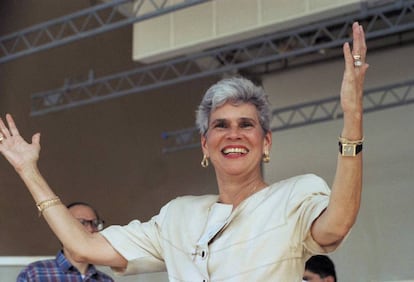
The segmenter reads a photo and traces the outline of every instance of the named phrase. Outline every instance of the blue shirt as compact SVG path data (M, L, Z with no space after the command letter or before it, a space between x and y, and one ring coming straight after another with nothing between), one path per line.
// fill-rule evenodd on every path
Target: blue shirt
M80 282L84 281L93 282L113 282L114 280L109 276L102 272L97 270L93 265L89 265L86 273L83 279L80 272L68 261L61 250L57 255L55 259L37 261L30 264L24 269L19 274L16 281L19 282Z

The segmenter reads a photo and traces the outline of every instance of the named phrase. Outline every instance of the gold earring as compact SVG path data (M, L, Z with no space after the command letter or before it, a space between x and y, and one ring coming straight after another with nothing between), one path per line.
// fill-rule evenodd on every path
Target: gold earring
M203 155L203 158L201 162L201 165L203 168L207 168L209 164L208 157L205 155Z
M262 159L264 163L269 163L270 161L270 157L269 152L265 151L263 155L263 159Z

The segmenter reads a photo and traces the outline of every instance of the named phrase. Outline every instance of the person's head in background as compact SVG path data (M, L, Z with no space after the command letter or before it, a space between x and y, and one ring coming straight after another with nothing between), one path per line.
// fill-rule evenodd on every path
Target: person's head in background
M100 218L96 210L90 205L84 202L74 202L68 205L67 206L67 207L70 212L88 231L92 233L101 231L103 229L103 225L104 221L100 219Z
M335 267L333 262L328 256L324 255L315 255L308 260L305 265L305 271L303 277L303 281L312 282L337 282Z

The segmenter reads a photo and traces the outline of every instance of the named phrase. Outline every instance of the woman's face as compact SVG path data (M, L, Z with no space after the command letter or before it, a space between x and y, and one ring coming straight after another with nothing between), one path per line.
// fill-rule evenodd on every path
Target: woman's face
M217 109L210 114L209 125L206 135L201 138L203 153L210 159L218 173L225 173L233 175L244 173L251 173L252 171L260 173L260 164L262 160L263 153L270 150L271 142L271 135L268 131L265 135L260 124L256 107L250 103L243 103L238 105L234 105L230 103L226 103Z

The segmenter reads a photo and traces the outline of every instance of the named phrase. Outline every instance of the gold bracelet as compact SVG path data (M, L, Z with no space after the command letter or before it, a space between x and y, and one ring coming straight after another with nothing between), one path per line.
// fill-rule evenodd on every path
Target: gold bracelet
M338 139L341 143L346 144L363 144L364 140L364 137L361 138L363 139L357 140L350 140L346 138L339 136Z
M45 210L48 208L53 206L62 204L60 199L58 198L60 197L55 197L50 199L42 201L41 202L36 204L37 207L39 212L39 217L41 217L44 210Z

